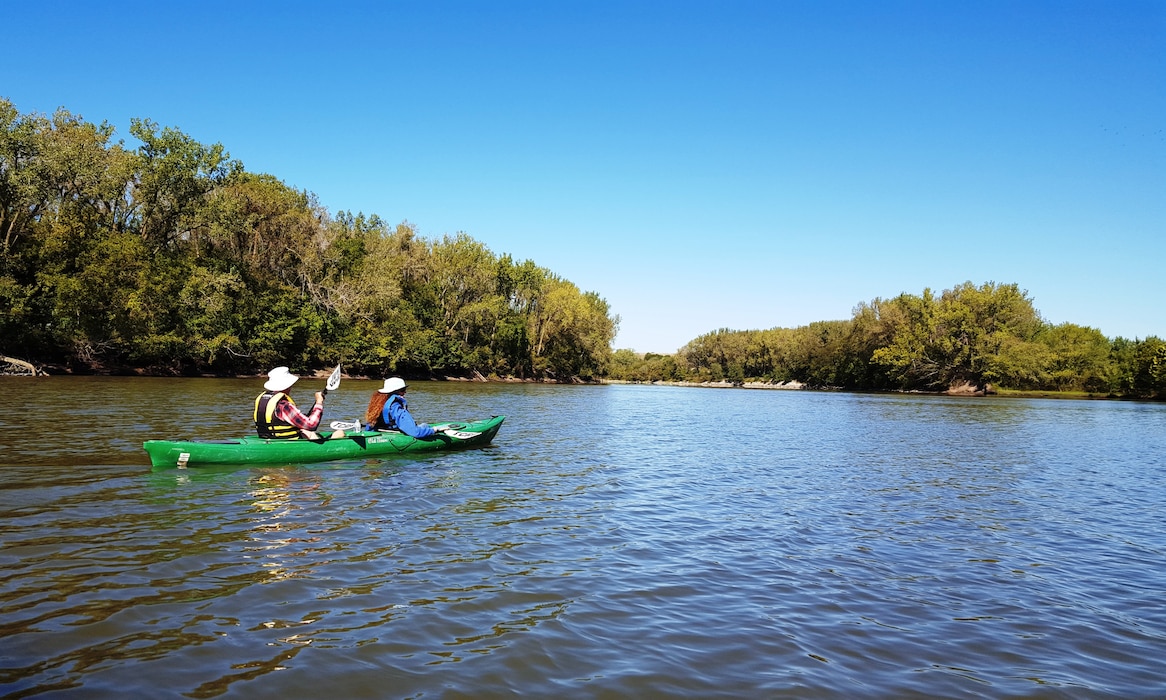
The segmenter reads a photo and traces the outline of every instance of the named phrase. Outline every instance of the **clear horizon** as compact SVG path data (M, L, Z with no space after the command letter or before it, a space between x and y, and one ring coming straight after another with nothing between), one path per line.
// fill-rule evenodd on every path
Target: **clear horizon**
M990 2L969 6L912 2L639 2L375 3L326 7L312 3L227 3L215 0L192 7L136 2L11 4L0 91L22 113L67 110L93 123L109 122L128 144L130 119L145 118L225 148L250 171L267 173L316 195L326 209L378 215L391 225L408 220L427 239L464 232L498 253L529 260L606 299L622 321L614 347L666 354L717 328L764 329L846 318L860 301L989 282L1018 283L1047 321L1094 327L1113 339L1166 335L1166 2Z

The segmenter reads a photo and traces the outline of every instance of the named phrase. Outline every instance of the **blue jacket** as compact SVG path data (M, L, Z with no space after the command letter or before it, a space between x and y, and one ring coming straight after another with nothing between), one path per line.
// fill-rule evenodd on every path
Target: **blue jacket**
M436 431L427 424L417 425L408 410L405 398L399 395L393 395L386 403L383 410L381 420L386 426L400 431L415 438L424 438L434 435Z

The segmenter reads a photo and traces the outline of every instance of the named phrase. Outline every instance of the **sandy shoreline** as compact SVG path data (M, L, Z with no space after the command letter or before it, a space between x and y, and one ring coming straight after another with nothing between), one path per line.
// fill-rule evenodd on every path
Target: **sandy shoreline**
M666 381L645 381L611 380L605 379L596 382L602 384L622 384L643 385L676 386L704 388L736 388L757 389L800 390L807 388L804 384L796 381L783 382L751 382L735 383L726 381L712 382Z

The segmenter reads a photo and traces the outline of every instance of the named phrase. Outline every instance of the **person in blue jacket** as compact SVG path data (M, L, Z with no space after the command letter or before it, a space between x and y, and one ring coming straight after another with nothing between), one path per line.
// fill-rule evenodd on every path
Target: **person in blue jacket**
M370 430L396 430L416 438L427 438L439 432L427 424L417 424L409 412L405 395L408 385L396 376L385 380L383 387L377 390L370 399L365 418Z

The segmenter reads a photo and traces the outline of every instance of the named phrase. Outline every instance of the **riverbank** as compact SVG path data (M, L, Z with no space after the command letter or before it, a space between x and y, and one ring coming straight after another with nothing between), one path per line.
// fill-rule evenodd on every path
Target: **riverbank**
M1002 388L990 386L985 390L978 389L971 385L960 385L944 391L923 391L915 390L893 391L866 391L840 387L814 387L796 381L782 382L767 382L753 381L738 383L723 381L713 382L663 381L636 381L603 379L597 382L601 384L612 384L693 387L698 388L727 388L775 390L833 391L851 393L902 394L982 397L1099 400L1159 401L1162 399L1150 399L1080 391L1025 390Z
M129 366L88 365L81 368L56 364L36 364L0 355L0 376L100 376L123 377L177 377L218 379L231 378L265 378L267 373L190 373ZM548 378L530 378L486 376L476 372L469 376L400 374L403 379L415 381L481 382L516 383L579 384L599 383L599 380L591 381L574 378L563 380ZM333 366L295 373L305 378L327 378L334 371ZM365 379L380 380L385 376L342 372L342 379Z
M405 380L416 381L521 384L592 384L670 386L700 388L806 391L833 391L857 393L879 393L1018 398L1072 399L1085 400L1143 400L1158 401L1162 399L1143 399L1095 392L1009 389L990 386L983 390L969 384L957 386L944 391L887 391L869 392L843 387L827 387L811 386L798 381L776 382L752 381L739 382L719 381L694 382L690 381L642 381L607 379L584 380L577 378L568 379L501 377L476 374L469 376L404 376ZM211 374L181 375L161 373L141 368L89 368L80 372L61 366L36 366L23 362L18 372L0 372L0 376L135 376L146 377L189 376L205 378L229 378L262 379L266 374ZM303 378L326 379L331 372L331 367L300 373ZM367 380L380 380L384 377L361 374L345 374L344 379ZM0 361L13 358L0 357Z
M601 379L596 383L605 384L611 384L667 386L673 386L707 388L734 388L759 389L801 390L810 388L800 382L792 381L782 383L764 382L747 382L735 383L726 381L712 382L667 381L660 380L654 381L640 381Z

